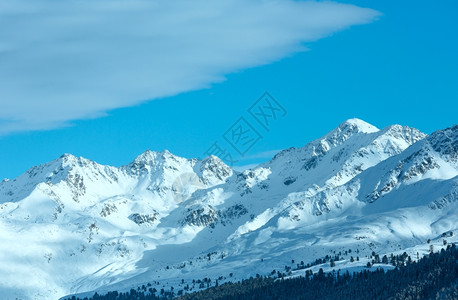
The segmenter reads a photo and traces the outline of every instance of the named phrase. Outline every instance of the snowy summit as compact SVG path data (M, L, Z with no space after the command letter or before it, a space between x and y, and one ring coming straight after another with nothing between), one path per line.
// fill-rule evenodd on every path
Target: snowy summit
M374 251L381 254L405 251L426 253L429 246L426 240L439 245L442 232L457 230L458 196L458 126L436 131L430 137L413 128L397 125L379 129L359 119L349 119L324 136L300 148L292 148L281 151L270 161L243 172L236 172L214 155L202 160L178 157L166 150L162 152L146 151L129 164L121 167L104 166L90 160L66 154L53 161L30 169L16 179L1 181L0 186L0 258L4 263L0 264L0 294L7 299L54 299L72 294L91 295L94 291L129 290L153 281L167 289L180 290L197 279L208 278L222 282L237 280L282 269L293 260L311 263L334 252L358 251L361 261L350 262L350 254L343 255L338 268L357 268L366 265L365 257Z

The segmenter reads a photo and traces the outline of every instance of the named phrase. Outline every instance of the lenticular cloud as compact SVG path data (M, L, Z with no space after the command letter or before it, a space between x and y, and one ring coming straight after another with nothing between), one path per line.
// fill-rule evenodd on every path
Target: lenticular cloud
M141 0L124 1L112 0L63 0L59 1L43 0L0 0L0 111L0 135L17 131L50 129L68 125L72 120L99 117L111 109L130 106L149 100L207 87L211 84L222 81L226 74L246 68L269 63L296 52L305 50L304 43L316 40L353 25L368 23L374 20L379 13L370 9L331 2L312 2L264 0L191 1Z

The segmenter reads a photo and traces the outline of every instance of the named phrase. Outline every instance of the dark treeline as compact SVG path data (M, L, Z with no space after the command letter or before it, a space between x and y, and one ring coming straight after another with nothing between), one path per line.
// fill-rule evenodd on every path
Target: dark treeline
M458 299L458 250L454 244L436 253L432 253L416 262L404 255L404 264L398 264L395 269L385 272L373 267L351 275L347 272L338 272L324 273L322 269L316 274L307 273L306 277L275 280L269 277L252 278L235 283L227 283L198 292L186 294L180 296L170 291L154 291L134 290L124 293L112 292L102 296L96 294L92 297L83 300L111 300L134 299L138 300L147 299L170 299L174 298L182 300L207 299L309 299L448 299ZM79 300L83 299L73 297L68 299Z

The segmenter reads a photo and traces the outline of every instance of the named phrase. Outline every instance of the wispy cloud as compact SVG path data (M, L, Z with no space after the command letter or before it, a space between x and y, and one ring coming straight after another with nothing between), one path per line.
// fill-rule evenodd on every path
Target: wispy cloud
M305 50L304 43L316 40L353 25L369 23L379 15L375 10L331 2L305 2L286 0L227 0L195 1L141 0L122 1L118 0L0 0L0 135L17 131L50 129L67 125L73 120L102 116L111 109L130 106L149 100L207 87L211 84L222 81L226 74L246 68L269 63L296 52Z
M250 155L245 156L237 159L238 162L237 165L232 167L235 170L241 172L245 171L245 170L254 168L260 165L261 164L266 162L273 158L277 153L281 151L282 150L269 150L271 151L266 151L257 153Z

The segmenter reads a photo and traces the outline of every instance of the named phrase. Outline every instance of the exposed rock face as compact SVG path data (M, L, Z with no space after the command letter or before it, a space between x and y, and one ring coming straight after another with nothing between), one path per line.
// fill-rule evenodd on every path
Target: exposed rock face
M155 223L159 214L156 212L152 214L146 214L134 213L130 215L129 214L129 219L139 225L145 224L149 224L151 225Z

